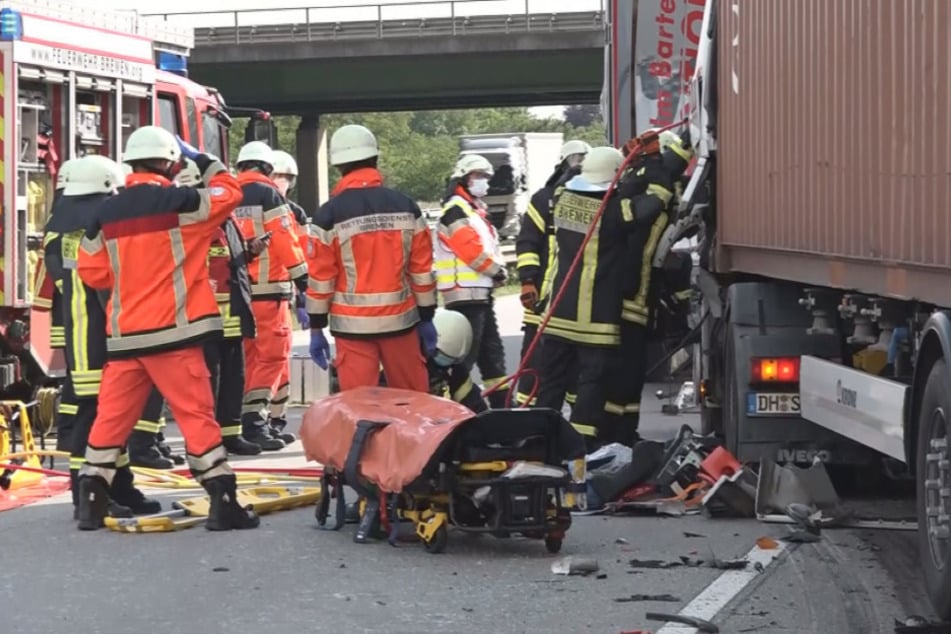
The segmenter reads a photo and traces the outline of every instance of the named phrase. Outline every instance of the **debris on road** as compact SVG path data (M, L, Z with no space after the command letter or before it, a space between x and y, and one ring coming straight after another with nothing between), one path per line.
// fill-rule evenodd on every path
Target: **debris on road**
M648 620L653 621L677 623L690 626L695 628L702 632L710 634L719 634L719 628L714 624L705 620L693 617L683 615L649 612L644 616Z
M681 598L668 594L659 594L655 595L643 594L633 594L628 597L615 598L614 602L620 603L635 602L680 602Z
M571 556L558 559L551 564L551 570L553 574L560 575L575 575L586 576L599 571L600 569L598 561L594 559L584 558L578 558Z
M686 538L706 538L706 536L701 534L684 531L682 535Z

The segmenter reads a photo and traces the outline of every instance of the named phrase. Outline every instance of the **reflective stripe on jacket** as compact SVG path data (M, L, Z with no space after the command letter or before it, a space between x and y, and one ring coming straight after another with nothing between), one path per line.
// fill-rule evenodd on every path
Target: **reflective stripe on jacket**
M364 168L351 171L340 180L331 199L317 213L308 246L310 273L307 295L307 309L311 317L311 327L321 328L329 323L331 331L338 336L365 337L399 334L411 329L421 320L431 320L436 303L435 281L432 270L433 250L431 234L417 204L403 194L382 186L382 178L376 169Z
M437 286L446 305L462 302L487 302L494 286L492 277L498 273L504 265L498 241L493 228L481 212L474 207L475 202L465 190L460 187L445 203L438 225L434 266L436 273Z
M241 204L235 211L235 216L245 239L249 241L271 231L271 237L268 245L248 266L251 283L252 298L256 300L289 299L293 296L293 280L304 279L307 273L305 258L298 241L292 212L272 181L258 172L246 171L238 174L237 178L243 193Z
M128 177L125 189L103 202L95 225L88 230L79 251L78 272L84 283L95 289L108 290L107 319L109 357L132 356L190 346L210 336L221 336L222 322L209 279L207 248L213 235L240 202L242 194L240 186L219 161L212 161L201 178L208 188L183 188L172 186L168 180L155 174L133 174Z

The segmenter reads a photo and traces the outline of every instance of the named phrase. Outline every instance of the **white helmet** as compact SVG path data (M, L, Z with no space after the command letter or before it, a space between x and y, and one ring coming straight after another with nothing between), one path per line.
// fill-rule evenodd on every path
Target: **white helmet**
M298 176L298 167L294 158L287 152L279 150L273 150L273 173L289 175L294 177Z
M143 126L132 132L127 140L125 150L122 158L124 162L130 162L149 159L158 159L174 162L178 161L181 155L180 147L175 137L165 129L158 126Z
M60 190L64 189L70 177L72 169L75 163L76 159L71 159L66 161L60 166L55 187L56 190Z
M682 142L680 136L671 130L664 130L659 135L659 143L662 151L667 149L672 146L680 145Z
M590 183L610 183L625 160L623 154L615 148L608 146L594 147L587 155L581 167L581 176Z
M201 185L201 173L196 163L190 159L186 159L184 166L175 178L175 182L180 186L187 187L195 187Z
M340 127L333 135L330 141L330 161L332 165L337 166L368 159L379 155L378 143L372 132L364 126L351 124Z
M560 151L560 161L564 161L568 157L577 154L587 155L592 149L590 145L584 141L575 139L567 141L562 147Z
M437 334L437 352L434 360L439 366L447 367L459 363L469 354L473 341L473 332L469 320L460 312L441 308L436 310L433 321Z
M74 161L74 165L71 167L69 179L63 192L63 196L80 196L94 194L112 194L117 189L124 186L125 176L120 166L114 161L106 157L98 155L88 155Z
M495 173L492 164L483 156L476 154L467 154L459 158L455 166L452 178L461 178L473 172L484 172L490 177Z
M275 159L273 150L265 143L261 141L252 141L243 145L240 150L235 164L239 166L243 163L255 161L263 163L273 168Z

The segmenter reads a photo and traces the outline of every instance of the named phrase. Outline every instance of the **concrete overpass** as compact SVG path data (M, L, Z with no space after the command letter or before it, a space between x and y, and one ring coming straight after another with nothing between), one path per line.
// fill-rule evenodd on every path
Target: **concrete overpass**
M221 25L195 28L195 46L189 61L189 77L219 89L230 106L261 108L276 114L295 114L303 117L298 134L298 156L302 173L321 172L315 180L326 183L323 161L310 159L326 142L319 128L319 114L335 113L577 103L598 103L602 85L605 27L602 11L559 13L530 12L528 0L523 13L504 15L470 15L478 0L412 3L413 7L443 10L446 17L387 19L384 13L395 5L371 5L377 19L330 22L324 9L269 9L211 13L159 14L167 20L195 25L215 15ZM301 179L301 205L326 198L305 185L309 179Z

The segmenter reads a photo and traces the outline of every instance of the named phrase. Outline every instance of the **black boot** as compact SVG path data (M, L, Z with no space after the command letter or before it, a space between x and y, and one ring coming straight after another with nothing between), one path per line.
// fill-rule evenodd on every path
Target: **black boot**
M236 479L234 475L223 475L205 480L201 483L211 499L208 517L206 523L206 529L212 531L225 531L235 529L249 529L258 527L261 522L250 506L243 508L237 503L236 488Z
M164 435L162 432L158 432L156 436L156 444L162 456L167 459L172 460L175 465L185 465L185 460L184 456L178 454L174 454L171 448L165 441Z
M78 479L79 498L78 509L78 529L84 531L97 530L104 525L104 519L108 516L110 504L109 488L105 479L99 476L83 476Z
M162 510L160 502L146 497L133 483L134 476L128 467L122 467L117 470L110 489L110 494L114 502L128 508L133 515L148 515L158 513Z
M152 433L136 430L129 436L128 447L130 462L133 466L162 470L172 469L174 465L173 461L163 456L157 443L156 437Z
M260 454L262 450L260 446L250 442L240 435L236 436L222 437L222 443L229 454L242 455L248 456Z
M286 418L269 418L267 424L271 437L279 439L287 445L291 444L296 441L296 437L293 433L283 432L287 424Z
M245 440L258 446L264 451L277 451L284 448L285 444L280 438L274 438L270 433L270 428L265 424L260 425L246 426L242 434Z
M70 486L73 508L73 519L78 521L79 517L79 469L70 469Z

